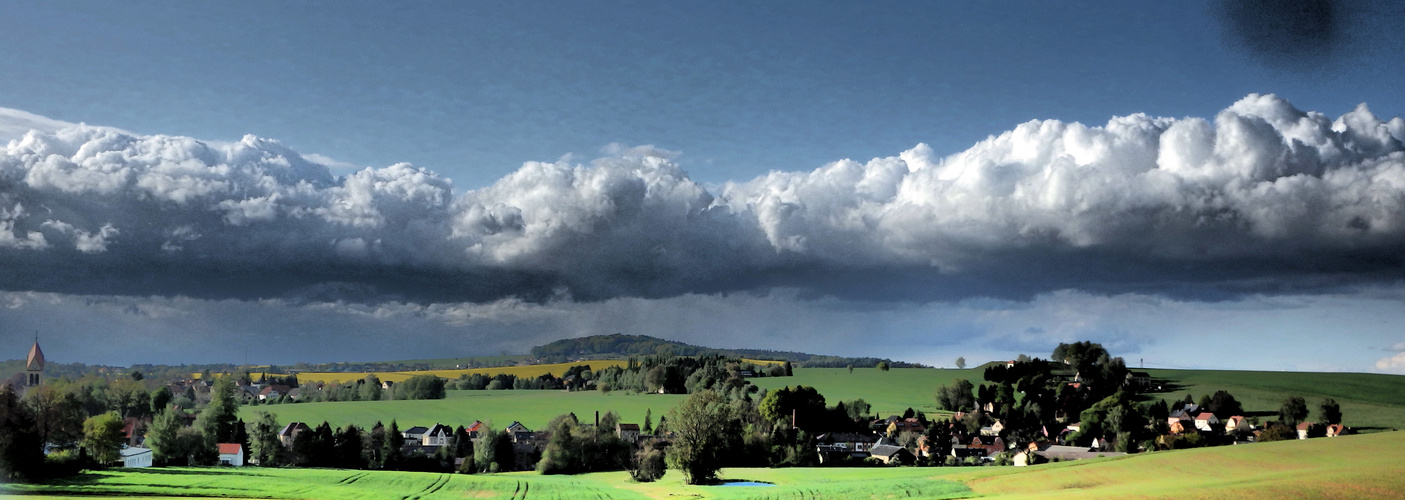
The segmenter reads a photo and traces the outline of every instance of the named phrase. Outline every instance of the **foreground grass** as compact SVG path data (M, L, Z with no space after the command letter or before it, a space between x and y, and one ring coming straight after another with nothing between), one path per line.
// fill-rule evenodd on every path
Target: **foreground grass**
M723 469L722 479L773 483L773 487L684 486L680 474L671 470L660 482L643 484L631 481L627 473L617 472L567 476L542 476L529 472L470 476L442 474L314 469L207 468L129 469L86 473L74 479L42 485L0 485L0 494L21 494L63 498L137 497L322 499L559 498L631 499L635 498L776 499L845 498L963 498L977 496L993 498L1329 498L1400 498L1405 495L1405 477L1399 464L1405 457L1405 432L1388 432L1365 435L1154 453L1026 467L932 468L849 468Z
M976 493L1002 498L1277 498L1400 498L1405 495L1405 475L1400 474L1402 461L1405 457L1405 432L1389 432L1364 435L1153 453L1106 459L1069 462L1025 468L972 468L946 477L969 485Z

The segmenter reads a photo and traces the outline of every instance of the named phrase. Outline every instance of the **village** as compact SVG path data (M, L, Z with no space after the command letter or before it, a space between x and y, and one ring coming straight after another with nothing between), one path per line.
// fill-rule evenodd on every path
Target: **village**
M890 466L1022 466L1175 449L1347 435L1339 410L1330 399L1322 404L1318 422L1307 421L1305 401L1287 401L1279 420L1261 424L1226 392L1170 402L1144 397L1164 388L1146 372L1129 370L1095 343L1061 344L1057 364L1026 358L988 365L979 387L963 380L937 391L938 404L946 411L933 418L909 408L902 414L875 417L862 399L827 404L815 388L800 386L758 392L748 381L766 370L725 358L647 358L595 374L582 364L564 378L548 374L515 385L563 390L599 390L600 379L648 381L638 397L672 391L696 396L704 392L724 404L723 423L711 437L725 457L713 465L855 467ZM398 384L369 377L350 383L298 382L296 375L251 377L247 373L168 380L151 392L110 393L99 412L80 419L85 405L76 393L55 394L45 377L45 355L36 340L26 359L25 373L6 382L6 392L34 409L43 432L45 455L93 460L96 466L140 468L164 465L291 466L477 473L536 470L551 474L628 469L645 481L663 474L663 454L693 437L679 422L699 415L671 412L654 423L650 414L641 422L623 422L614 412L604 408L585 421L570 413L558 416L545 428L534 431L516 420L500 428L480 420L457 426L442 422L378 422L369 428L301 422L279 423L273 412L258 411L255 421L235 420L238 407L270 407L349 397L421 399L443 398L444 386L457 387L456 381L431 376L415 377ZM769 372L784 377L790 369L777 367ZM104 425L111 428L106 441L99 435ZM688 381L680 385L665 381L671 377Z

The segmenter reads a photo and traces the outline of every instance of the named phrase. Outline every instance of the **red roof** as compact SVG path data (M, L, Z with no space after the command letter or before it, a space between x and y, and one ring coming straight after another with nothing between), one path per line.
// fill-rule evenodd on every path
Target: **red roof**
M1298 430L1309 430L1312 424L1313 423L1307 422L1302 422L1304 423L1300 423L1297 427Z
M43 354L36 340L27 356L26 370L38 370L42 371L44 369L45 359Z
M1202 412L1195 418L1198 420L1208 420L1214 417L1214 414L1210 412Z
M240 444L236 443L218 443L218 450L220 454L239 454L242 448Z
M484 424L480 421L476 421L466 429L465 428L466 432L473 432L482 430L485 428Z

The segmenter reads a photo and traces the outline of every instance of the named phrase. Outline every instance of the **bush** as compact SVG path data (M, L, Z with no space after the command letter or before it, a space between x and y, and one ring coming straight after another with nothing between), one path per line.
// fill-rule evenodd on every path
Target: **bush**
M647 445L636 454L635 459L635 469L630 471L632 477L635 481L643 483L656 481L664 476L666 472L666 467L665 454L660 450L652 446Z

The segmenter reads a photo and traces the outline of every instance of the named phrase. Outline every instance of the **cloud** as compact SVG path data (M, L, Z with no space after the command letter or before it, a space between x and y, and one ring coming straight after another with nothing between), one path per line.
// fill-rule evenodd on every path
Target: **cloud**
M1399 352L1391 356L1382 358L1376 362L1375 366L1379 370L1388 372L1405 373L1405 352Z
M336 292L414 302L495 301L511 296L530 301L659 297L780 287L867 300L928 300L985 296L1020 297L1069 288L1114 293L1136 291L1209 297L1339 286L1404 278L1401 249L1405 239L1405 121L1377 119L1364 105L1334 120L1271 95L1250 95L1209 119L1124 116L1097 127L1051 120L1028 122L945 158L923 144L892 157L831 163L809 172L778 172L709 189L689 178L670 150L612 145L592 163L531 162L489 186L455 195L451 180L406 163L333 175L322 158L304 156L276 141L249 136L230 144L170 136L145 136L83 125L27 132L0 152L0 262L17 271L0 278L0 289L82 293L264 298Z

